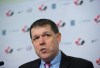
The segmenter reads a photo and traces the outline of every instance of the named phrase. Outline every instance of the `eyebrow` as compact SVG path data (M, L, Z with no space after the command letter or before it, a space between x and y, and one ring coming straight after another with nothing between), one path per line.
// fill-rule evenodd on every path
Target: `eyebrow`
M31 39L33 39L39 35L35 35L31 37L33 38Z
M42 32L44 33L40 35L47 34L51 34L51 32L45 31L46 32ZM35 35L31 37L34 38L38 36L41 36L39 35Z
M50 34L52 33L47 31L42 34Z

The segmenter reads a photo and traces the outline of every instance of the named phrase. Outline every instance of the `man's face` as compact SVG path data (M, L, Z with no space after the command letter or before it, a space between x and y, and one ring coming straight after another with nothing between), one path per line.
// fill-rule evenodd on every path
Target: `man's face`
M39 27L32 28L31 32L32 36L32 42L35 49L36 53L42 60L47 61L51 61L58 53L59 49L59 45L61 38L61 34L59 33L56 34L52 31L50 26L49 25L45 25L47 26Z

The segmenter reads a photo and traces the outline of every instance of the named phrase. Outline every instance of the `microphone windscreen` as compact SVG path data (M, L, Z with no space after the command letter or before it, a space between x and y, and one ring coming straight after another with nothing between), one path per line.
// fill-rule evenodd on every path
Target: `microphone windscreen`
M0 61L0 66L3 66L4 64L4 62L2 61Z

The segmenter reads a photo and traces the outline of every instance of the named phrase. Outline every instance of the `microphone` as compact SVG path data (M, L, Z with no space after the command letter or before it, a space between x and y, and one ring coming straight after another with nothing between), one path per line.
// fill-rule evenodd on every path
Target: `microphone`
M4 64L4 62L2 61L0 61L0 66L3 66Z

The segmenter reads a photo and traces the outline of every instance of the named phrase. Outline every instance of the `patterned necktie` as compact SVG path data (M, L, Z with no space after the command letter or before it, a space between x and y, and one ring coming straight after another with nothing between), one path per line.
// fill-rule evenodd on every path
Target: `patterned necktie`
M50 68L51 65L50 62L48 62L44 64L45 68Z

